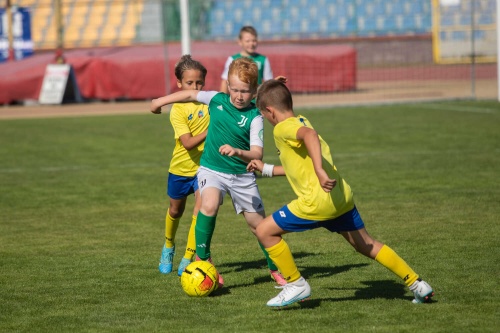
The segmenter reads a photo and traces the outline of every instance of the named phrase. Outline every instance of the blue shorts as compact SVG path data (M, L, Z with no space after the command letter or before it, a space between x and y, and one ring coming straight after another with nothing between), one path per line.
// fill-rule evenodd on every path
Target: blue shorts
M273 219L281 229L291 232L297 232L315 229L321 227L325 228L331 232L341 232L358 230L364 228L364 224L355 206L351 211L350 211L334 219L322 221L303 219L296 216L288 209L287 204L280 209L272 214Z
M173 199L181 199L185 198L191 194L198 190L198 182L196 176L192 177L188 177L175 175L170 172L168 178L168 183L167 192L168 196Z

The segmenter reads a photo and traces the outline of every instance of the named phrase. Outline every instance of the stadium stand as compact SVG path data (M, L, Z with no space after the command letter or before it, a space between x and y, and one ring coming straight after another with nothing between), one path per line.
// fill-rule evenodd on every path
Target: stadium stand
M145 1L143 7L141 14L140 20L141 24L139 24L138 28L138 32L136 36L136 41L141 41L147 43L154 42L158 42L163 40L162 32L163 30L163 26L161 20L161 15L157 14L161 12L161 7L159 2Z
M480 0L478 1L468 0L449 5L441 5L436 8L437 23L434 28L436 37L435 44L439 46L435 49L435 61L439 63L452 62L465 62L470 61L471 48L472 40L474 40L474 52L476 56L476 61L494 61L496 57L496 13L495 0ZM473 35L470 30L474 30ZM474 29L470 28L474 25Z
M64 29L64 48L129 45L137 38L138 23L140 24L145 0L62 0L62 10ZM31 8L32 16L32 36L35 48L39 50L56 48L57 40L54 4L52 0L19 0L12 3L17 6ZM162 36L157 34L156 42ZM160 10L155 10L157 16Z
M70 6L65 6L65 11L67 7L68 8L64 15L65 28L64 37L64 42L66 47L73 47L78 46L80 41L82 37L82 31L84 26L86 22L86 17L89 7L85 6L77 5L73 2Z
M258 30L260 40L315 38L355 37L417 35L431 32L432 24L432 10L431 1L398 0L260 0L213 0L196 6L202 8L207 19L199 23L199 17L192 17L194 30L201 24L199 40L233 40L242 25L254 25ZM162 42L161 2L157 0L62 0L65 28L65 47L129 45L133 42ZM32 8L32 28L35 49L53 48L56 41L53 2L49 0L18 0L15 5ZM471 1L461 1L457 6L441 6L441 27L471 24ZM491 25L496 23L495 0L475 1L475 23L481 25ZM167 26L175 16L178 21L177 1L168 1L163 3L167 11Z
M194 30L200 24L204 24L199 37L204 40L233 40L242 25L255 25L259 32L261 40L349 37L362 36L407 35L426 33L431 32L431 1L395 0L265 0L213 0L196 6L203 9L206 19L201 23L198 17L192 17ZM176 11L177 1L143 0L62 0L65 29L65 48L100 46L129 45L133 42L158 42L162 40L161 3L168 9L166 24L170 24L172 16L179 16ZM54 48L56 40L53 0L18 0L15 5L32 8L33 13L32 22L34 44L36 49ZM492 10L483 10L484 15L477 17L480 22L492 22ZM481 1L480 7L494 8L494 0ZM450 20L465 19L465 15Z

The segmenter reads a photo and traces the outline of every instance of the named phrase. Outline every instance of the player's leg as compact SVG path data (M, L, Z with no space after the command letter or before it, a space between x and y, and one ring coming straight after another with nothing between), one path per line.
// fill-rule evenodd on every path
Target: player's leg
M353 228L358 230L342 231L338 231L358 252L370 258L375 260L387 268L403 280L406 285L414 292L415 298L414 303L421 303L431 298L434 294L433 290L426 282L421 280L418 275L395 251L388 246L378 241L369 235L355 207L352 211L345 214L339 218L335 219L337 227L345 229Z
M274 214L267 217L258 224L256 231L257 236L261 244L265 247L268 252L270 257L276 265L279 270L284 276L288 283L282 287L283 289L278 295L267 302L267 306L275 307L286 306L295 302L304 300L311 295L311 290L309 285L306 280L302 277L297 267L292 254L287 244L281 236L285 231L274 221Z
M229 191L231 195L233 206L237 214L243 213L246 221L253 234L255 235L257 225L264 219L265 215L264 205L258 187L254 173L244 173L246 174L237 175L231 186ZM276 266L270 258L268 253L260 242L259 245L266 259L271 277L274 281L280 285L285 285L286 281L281 274Z
M196 260L202 260L212 262L210 247L211 245L211 241L215 228L217 214L219 206L222 200L221 195L222 197L221 191L217 188L213 187L203 188L201 195L201 206L197 216L197 219L195 229L196 251ZM219 271L219 280L218 282L220 288L224 285L224 280Z
M198 189L197 179L195 185L194 183L195 190L194 194L195 198L195 202L193 212L190 228L188 234L185 252L183 257L180 262L178 268L178 276L181 276L182 273L189 264L192 261L196 251L195 229L196 225L197 217L201 204L201 197L200 192Z
M201 202L200 209L197 215L195 230L196 250L196 260L205 260L212 263L210 247L212 237L215 229L216 219L219 207L222 203L226 192L221 173L218 173L206 168L200 167L197 174L198 181L201 198ZM224 284L224 280L219 271L219 284L220 288Z
M196 182L196 178L181 176L169 173L168 180L167 193L169 197L169 208L166 215L165 222L165 244L162 250L159 267L160 272L166 274L172 272L172 264L175 251L175 237L178 227L180 219L184 213L187 197L194 192L193 182Z
M191 224L188 235L186 249L185 253L179 264L178 269L178 276L181 276L185 269L192 261L195 254L196 243L195 240L195 229L197 217L196 215L193 215Z
M176 199L170 198L169 208L168 208L165 219L165 243L163 247L159 265L159 271L164 274L169 274L172 270L173 263L173 259L175 252L175 236L178 228L179 222L181 218L184 211L186 202L186 198Z
M414 294L415 298L412 302L416 303L422 303L430 300L430 298L435 294L429 284L419 278L418 274L392 249L388 246L379 242L371 237L367 232L365 228L359 230L346 232L341 232L342 236L360 253L375 260L387 268L403 280L404 282Z
M195 229L196 249L197 257L203 260L207 260L211 257L210 247L211 241L215 227L216 219L221 199L221 192L218 188L212 187L204 188L201 194L201 206L197 216L197 220Z
M270 257L267 251L263 245L258 241L259 246L261 249L266 259L267 264L272 278L276 283L282 286L286 284L287 282L274 263ZM250 229L255 236L256 233L256 228L260 222L264 219L265 215L264 211L259 212L243 212L246 221Z

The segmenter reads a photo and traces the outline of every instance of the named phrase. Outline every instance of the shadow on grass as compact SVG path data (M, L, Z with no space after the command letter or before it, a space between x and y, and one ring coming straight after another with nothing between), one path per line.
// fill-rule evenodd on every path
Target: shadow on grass
M299 265L299 270L304 277L308 278L327 277L349 271L349 270L364 267L370 265L365 263L366 264L357 264L337 266L326 266L302 267ZM251 261L221 264L220 267L233 267L233 271L239 272L251 269L264 269L267 273L267 264L265 260L254 260L256 261ZM271 279L269 275L265 274L265 275L255 278L252 283L246 283L226 285L224 289L246 287L258 284L262 284L271 282ZM299 259L317 255L313 253L299 252L294 254L294 259Z
M263 267L267 267L267 263L262 254L262 259L255 260L249 261L245 261L222 263L219 265L216 264L216 267L221 268L229 268L235 272L240 272L251 269L260 269ZM293 254L293 256L296 261L300 259L316 255L317 254L305 252L298 252Z
M401 283L390 280L382 280L378 281L363 281L361 282L364 286L354 289L355 291L353 296L336 298L326 298L321 301L339 301L362 300L366 300L378 298L385 299L402 299L411 301L414 297L406 295L407 291L405 285ZM347 288L328 288L334 290L354 290Z
M313 290L311 298L287 307L277 308L275 310L284 310L288 311L292 310L309 309L317 308L324 302L331 302L354 301L361 300L384 299L392 300L395 299L401 299L411 301L414 297L406 295L407 290L403 284L390 280L382 280L380 281L362 281L361 283L366 286L361 286L358 288L327 288L330 290L347 291L354 290L354 295L346 297L327 297L323 298L319 297L318 298L314 297L315 293L320 295L321 291L317 289Z
M298 252L293 254L293 255L301 274L307 277L319 277L328 276L347 271L353 268L368 266L370 264L359 264L339 266L303 267L301 265L300 259L318 255L314 253L302 252ZM216 264L216 267L223 273L228 273L229 271L236 272L241 272L252 269L261 269L267 267L267 263L265 259L261 259L250 261L245 261ZM230 268L225 272L224 268Z

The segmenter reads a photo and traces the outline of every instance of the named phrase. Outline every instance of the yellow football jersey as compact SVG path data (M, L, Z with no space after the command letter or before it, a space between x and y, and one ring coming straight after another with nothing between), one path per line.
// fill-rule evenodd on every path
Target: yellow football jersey
M209 122L209 118L208 106L201 103L194 102L190 103L177 103L173 104L170 114L170 121L174 130L175 140L176 141L171 160L169 170L170 173L181 176L193 177L196 173L200 164L200 160L204 146L204 142L189 151L181 144L179 137L185 134L190 133L194 136L198 135L208 128Z
M298 217L310 220L318 220L320 221L335 218L353 209L354 205L353 196L350 187L340 175L337 170L333 162L330 150L327 144L320 136L320 140L323 160L323 168L329 174L330 178L337 180L337 184L330 193L325 192L322 188L316 175L311 158L309 157L307 149L303 141L296 138L297 130L303 126L312 127L308 120L301 115L284 120L276 125L273 132L276 146L278 150L281 163L285 171L288 180L298 198L292 201L288 206L291 212Z

